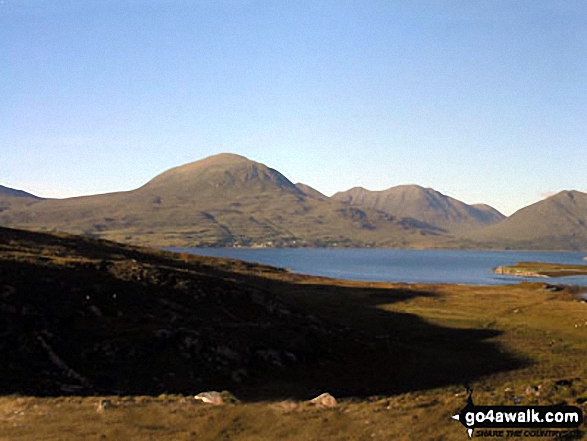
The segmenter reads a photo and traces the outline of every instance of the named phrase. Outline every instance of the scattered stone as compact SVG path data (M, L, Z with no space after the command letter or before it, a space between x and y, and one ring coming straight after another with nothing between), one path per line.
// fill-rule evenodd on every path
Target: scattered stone
M311 403L315 405L319 408L334 408L338 406L338 402L337 401L333 396L328 393L324 393L309 401Z
M110 400L106 399L100 401L97 407L97 412L103 412L107 409L118 407Z
M203 392L196 395L194 397L195 400L199 400L205 403L215 405L224 405L224 400L221 393L214 391L209 392Z
M541 385L537 386L533 385L531 385L526 388L525 393L528 396L540 396L540 393Z

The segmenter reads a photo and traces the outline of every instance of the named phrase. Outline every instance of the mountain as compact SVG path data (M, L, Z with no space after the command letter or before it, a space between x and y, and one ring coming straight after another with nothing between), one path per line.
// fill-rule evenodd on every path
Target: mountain
M332 198L360 207L366 207L382 211L398 217L413 218L451 232L454 232L476 228L498 222L506 217L488 205L469 205L429 188L425 188L415 185L401 185L381 191L370 191L359 186L343 192L336 193Z
M383 191L371 191L358 187L328 197L309 186L301 183L295 184L278 171L239 155L221 154L167 170L136 190L64 199L43 199L22 191L0 186L0 226L39 230L68 232L133 244L163 247L230 246L274 247L279 246L428 248L587 250L587 194L576 191L566 191L520 210L508 219L490 206L482 204L469 205L429 188L406 184Z
M163 197L171 197L180 200L191 200L196 194L199 198L218 197L221 190L223 196L238 195L255 192L282 192L301 196L301 191L283 175L277 171L239 155L225 153L213 156L188 164L170 169L154 178L137 191L142 194L151 193Z
M322 193L308 185L302 183L299 183L295 184L298 189L307 196L313 197L319 199L325 200L329 198L328 197Z
M21 190L14 189L0 185L0 198L12 197L17 198L22 198L41 199L36 196Z
M546 199L521 209L501 222L473 233L468 237L478 246L489 248L524 249L559 250L587 250L587 194L577 191L563 191Z
M429 242L439 232L428 226L392 216L385 213L367 208L354 207L339 201L319 197L307 187L298 187L277 171L262 164L234 154L221 154L165 171L136 190L114 193L57 200L43 200L29 206L10 209L0 214L0 225L21 228L55 230L101 237L124 242L156 246L378 246L402 247Z
M494 208L486 204L472 204L469 206L477 210L477 214L481 220L485 219L485 223L490 224L496 223L506 218L507 217Z
M28 205L37 201L42 199L30 193L25 192L21 190L14 189L0 185L0 213L13 207L19 207Z

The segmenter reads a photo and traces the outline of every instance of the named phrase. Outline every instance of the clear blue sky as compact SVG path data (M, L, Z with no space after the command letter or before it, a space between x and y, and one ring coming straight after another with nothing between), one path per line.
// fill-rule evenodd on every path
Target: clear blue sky
M307 183L327 194L357 186L378 190L401 184L418 183L469 203L486 202L508 214L542 198L545 193L565 189L587 190L587 2L580 0L465 0L459 1L425 0L330 0L260 1L254 0L0 0L0 184L54 197L133 189L165 169L221 152L239 153L283 172L291 181Z

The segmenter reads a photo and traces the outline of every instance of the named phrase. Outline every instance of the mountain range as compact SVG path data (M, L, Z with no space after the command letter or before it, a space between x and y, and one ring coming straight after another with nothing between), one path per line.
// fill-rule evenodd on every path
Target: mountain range
M75 233L135 244L164 247L227 246L269 246L436 248L581 250L587 249L587 194L576 191L566 191L524 208L507 218L492 207L482 204L469 205L429 188L412 185L403 185L380 191L371 191L356 187L329 197L302 183L295 184L278 171L236 154L220 154L165 171L136 190L63 199L43 199L22 191L0 186L0 225L29 229Z
M367 207L393 214L414 218L449 231L457 231L465 229L471 229L495 223L506 217L491 206L481 204L475 205L469 205L429 188L425 188L415 185L402 185L381 191L370 191L358 186L347 191L335 193L331 198L361 207Z

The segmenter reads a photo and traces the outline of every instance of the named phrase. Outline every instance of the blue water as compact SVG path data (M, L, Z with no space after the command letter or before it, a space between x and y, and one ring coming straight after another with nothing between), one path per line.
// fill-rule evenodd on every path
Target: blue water
M352 280L420 283L447 283L481 285L512 284L523 280L542 281L587 286L587 276L544 279L528 279L494 274L493 269L498 266L509 265L522 261L530 261L577 264L587 264L583 259L583 253L493 251L441 250L398 250L376 249L253 249L231 248L175 248L169 250L218 257L232 258L252 262L256 262L289 269L293 272L321 276Z

